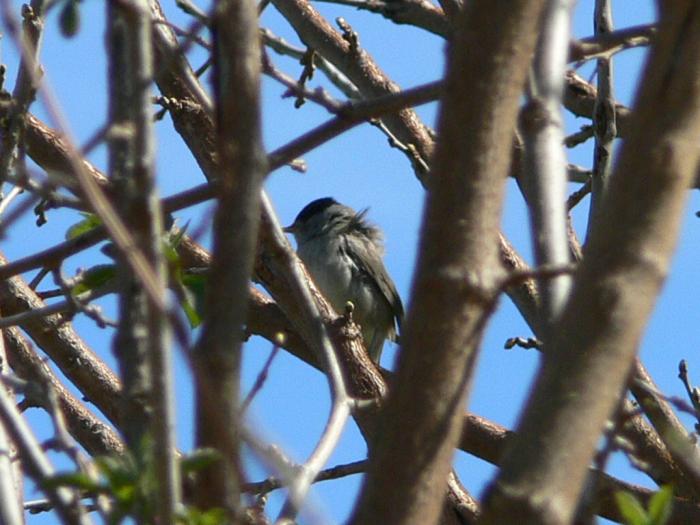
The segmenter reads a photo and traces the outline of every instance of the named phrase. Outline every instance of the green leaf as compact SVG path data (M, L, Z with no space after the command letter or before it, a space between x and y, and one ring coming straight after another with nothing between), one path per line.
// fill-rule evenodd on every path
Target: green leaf
M133 462L126 456L122 457L104 456L95 458L95 463L99 470L106 480L107 484L112 488L134 485L138 477L138 472Z
M615 499L626 525L649 525L649 518L646 511L638 500L629 493L620 491L620 492L615 493Z
M673 503L673 490L671 486L666 485L653 495L649 502L649 511L648 511L650 523L652 525L665 525L668 521L671 514Z
M177 250L184 236L189 225L189 222L182 228L175 229L167 233L164 238L164 254L167 261L175 271L180 271L181 266L180 263L180 257Z
M177 522L186 525L222 525L228 522L226 512L220 508L214 508L202 511L193 507L187 507L181 514Z
M192 328L197 327L201 322L204 315L205 293L208 278L206 273L183 273L181 280L183 286L182 290L183 292L180 296L180 303L189 321Z
M80 28L80 13L77 0L70 0L66 1L60 14L59 23L61 32L65 38L71 38L76 35Z
M212 448L201 448L195 450L190 454L181 459L180 464L182 473L185 474L199 471L213 464L221 459L221 453Z
M102 224L100 219L94 214L81 212L83 219L69 228L66 234L66 239L70 240L94 229Z
M97 265L90 268L83 273L81 282L72 288L72 295L78 295L85 292L97 289L108 282L116 276L116 266L111 264L106 264L104 265Z
M188 298L184 297L180 302L180 304L187 318L191 328L195 328L199 326L202 322L202 318L196 308ZM188 297L189 295L187 292L186 294Z
M180 265L180 257L176 247L169 240L163 243L163 253L166 260L170 266L179 271Z
M180 244L186 232L189 227L190 221L189 221L181 228L177 229L174 233L170 233L168 236L168 244L174 248L177 248Z
M65 473L58 473L51 477L46 479L42 482L42 486L47 488L70 487L76 488L87 491L94 492L100 491L101 485L92 479L86 474L79 472L67 472Z

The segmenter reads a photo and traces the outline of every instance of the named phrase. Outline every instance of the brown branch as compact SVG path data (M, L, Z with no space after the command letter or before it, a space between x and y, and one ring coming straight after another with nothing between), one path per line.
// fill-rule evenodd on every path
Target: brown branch
M6 388L0 388L0 420L15 444L20 454L24 470L45 493L63 522L69 525L90 525L91 521L86 517L85 510L80 503L77 489L73 489L63 486L57 486L46 482L56 474L56 472L28 424L19 412L13 397Z
M21 35L13 34L15 41L20 43L21 60L11 102L8 121L3 124L2 143L0 158L0 183L4 184L14 167L23 165L23 146L22 141L26 124L26 117L28 110L36 95L36 91L41 80L42 72L39 66L39 53L43 31L43 2L32 2L32 6L25 4L22 8L22 15L23 19ZM13 24L9 15L9 4L5 3L4 10L5 25L12 31Z
M595 140L593 156L593 169L591 179L591 194L588 225L588 234L594 223L594 219L605 195L612 168L614 140L617 134L617 125L613 79L613 65L610 58L604 57L598 59L596 64L597 84L597 92L594 106L593 125ZM596 0L594 12L594 24L596 35L609 34L612 30L612 13L610 0Z
M57 365L68 379L118 427L121 422L121 388L118 380L111 370L87 346L68 323L59 315L29 319L21 326L42 349ZM41 308L45 305L19 276L0 280L0 309L3 313L11 315L29 310ZM0 256L0 264L5 262L4 257Z
M23 523L22 503L24 498L23 491L24 486L21 462L16 458L14 453L17 448L4 425L0 425L0 448L3 452L0 456L0 497L4 503L0 507L0 523L19 524ZM0 373L4 379L12 376L8 360L8 346L0 333ZM4 382L0 386L9 397L13 394L12 388Z
M322 0L327 2L350 6L379 14L399 25L404 24L415 26L442 37L448 37L451 33L450 23L442 11L432 3L426 0L405 0L401 2L396 2L384 0ZM442 0L440 5L448 4L451 18L459 11L461 3L457 0Z
M366 460L339 465L320 471L313 481L316 482L337 479L365 472L367 464ZM276 477L269 477L263 481L257 482L245 483L241 486L244 492L256 494L265 494L274 490L284 487L284 482Z
M332 64L320 55L315 55L315 64L326 76L330 81L335 86L350 99L358 99L362 98L360 93L350 80ZM272 33L269 29L263 28L261 31L262 38L265 45L280 55L292 57L300 61L309 50L291 45L282 38Z
M153 20L153 42L156 63L169 66L156 68L156 82L161 92L169 101L168 109L173 121L176 131L186 138L187 144L205 176L211 181L216 172L217 162L216 136L214 132L214 118L211 101L192 70L172 29L168 26L160 4L157 0L150 0L149 4Z
M119 249L117 271L119 320L113 346L123 385L124 417L121 429L131 452L140 464L151 464L157 480L154 490L153 520L163 523L173 523L179 510L181 493L179 470L176 457L172 362L169 322L166 309L167 274L162 237L162 216L155 181L155 141L151 105L150 86L154 72L154 59L151 43L152 23L146 0L137 0L131 4L114 2L107 4L107 36L109 100L109 171L115 197L114 208L129 233L123 242L108 221L110 215L98 214ZM95 179L86 177L93 185Z
M397 368L397 376L384 411L382 429L374 446L374 456L351 524L414 524L434 522L444 495L444 482L458 437L464 400L485 322L491 314L494 286L498 277L498 231L505 178L508 174L512 140L521 91L535 45L544 1L518 1L505 3L468 3L456 24L456 35L449 52L446 86L439 118L437 149L423 219L421 248ZM472 53L476 47L489 49L489 53Z
M569 62L579 62L599 58L609 58L614 54L635 47L651 45L658 28L654 25L641 25L626 28L621 30L611 31L574 41L570 44L569 57Z
M574 115L593 119L595 103L597 96L597 92L596 88L587 82L573 71L567 71L566 78L564 96L564 107ZM629 135L630 129L629 125L630 123L631 110L623 105L615 102L615 110L619 136L624 138Z
M260 116L260 48L257 25L257 11L252 0L229 0L218 3L214 10L212 25L214 44L214 86L216 101L216 152L218 161L217 182L217 202L213 230L213 254L206 300L207 314L194 355L196 406L196 438L198 447L211 447L220 452L223 459L202 473L197 492L197 502L202 508L221 507L233 517L240 513L240 374L243 327L247 312L247 291L252 270L258 232L261 184L267 168L262 142Z
M632 131L623 145L607 195L591 233L577 277L577 285L555 329L556 337L552 340L519 427L518 436L486 498L484 523L501 523L518 514L524 523L570 523L602 428L617 405L632 368L641 333L664 280L677 237L688 187L696 170L700 153L693 139L700 131L700 13L694 1L676 2L662 19L656 45L652 51L640 89ZM665 108L660 119L659 108Z
M399 87L384 74L373 60L358 44L349 31L342 35L332 28L328 22L305 0L272 0L274 5L291 24L303 42L327 59L342 71L358 88L366 99L399 92ZM389 129L402 143L413 146L424 161L429 163L433 150L433 142L426 127L412 110L404 109L394 115L390 115L382 119ZM416 175L423 181L425 174L418 172Z
M123 443L113 430L85 407L83 403L67 390L50 368L34 350L31 345L15 327L3 330L10 365L18 376L28 381L50 385L57 394L60 407L66 419L69 433L92 455L122 454L125 449Z
M460 446L462 450L495 465L501 465L507 449L512 443L515 437L515 433L495 423L473 414L466 414L464 418L464 424ZM621 491L627 492L646 504L654 492L648 489L619 480L597 470L590 470L596 488L593 496L597 513L603 517L618 522L625 522L615 499L615 494ZM667 525L690 525L696 523L700 520L700 505L682 498L674 498L671 517Z

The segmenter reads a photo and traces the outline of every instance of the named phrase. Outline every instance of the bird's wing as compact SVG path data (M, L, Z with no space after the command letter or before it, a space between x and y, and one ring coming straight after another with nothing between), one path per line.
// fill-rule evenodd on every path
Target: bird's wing
M373 246L370 240L364 237L358 237L347 235L343 237L348 246L346 250L347 255L352 259L355 265L368 275L372 275L376 276L376 284L383 296L392 308L397 325L400 330L403 319L404 313L402 302L393 282L387 272L378 250ZM368 255L365 260L355 256L359 252L363 252Z

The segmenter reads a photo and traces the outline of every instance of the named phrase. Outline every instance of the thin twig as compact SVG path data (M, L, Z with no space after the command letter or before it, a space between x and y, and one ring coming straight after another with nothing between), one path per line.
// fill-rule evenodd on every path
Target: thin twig
M509 288L520 284L531 279L536 279L541 280L558 277L562 275L571 275L576 271L577 265L572 263L563 265L543 265L535 268L522 271L512 271L499 283L498 288L504 291Z
M294 96L298 99L309 100L315 102L330 112L336 114L343 109L343 104L329 95L323 88L312 90L307 88L302 84L280 71L273 64L265 53L262 60L263 68L263 73L278 81L289 90L282 97Z
M62 313L70 315L82 310L85 312L85 306L77 306L81 303L84 305L91 301L111 293L112 289L101 289L99 290L91 290L78 295L72 299L49 305L40 308L29 310L16 314L3 316L0 320L0 328L5 328L15 326L21 326L26 322L51 315ZM115 326L117 322L102 317L97 310L88 315L93 318L99 315L98 325L111 326Z
M205 25L208 25L210 21L208 15L191 1L189 0L176 0L176 5L186 13L194 17L201 23Z
M106 318L102 313L100 308L94 304L90 304L82 300L79 295L75 295L72 291L72 287L63 276L59 267L52 269L54 281L60 288L63 295L66 299L66 302L72 312L79 312L83 313L89 318L95 321L98 327L103 329L109 326L117 326L117 323ZM106 287L99 291L101 293L111 291Z
M613 142L617 134L616 111L615 107L612 58L601 57L597 61L597 91L594 108L593 123L595 140L593 164L593 174L591 184L591 200L587 236L594 222L593 218L599 209L604 196L612 169ZM611 0L596 0L594 12L594 27L596 36L604 35L613 31Z
M0 522L9 525L18 525L23 523L21 504L23 497L19 488L24 485L18 481L22 474L19 465L13 457L12 451L14 447L9 434L2 424L0 426L0 502ZM0 332L0 373L4 376L11 374L8 363L8 354L3 336ZM6 389L8 385L0 384L0 389Z
M700 433L700 390L696 387L692 387L690 381L688 373L688 367L685 360L681 360L679 364L679 372L678 376L685 388L689 399L692 404L694 411L694 415L697 421L695 425L696 433Z
M3 0L3 18L9 33L20 49L21 57L19 69L12 98L13 104L11 108L7 128L2 135L2 155L0 155L0 188L8 177L17 160L21 160L22 139L26 122L25 118L30 105L34 100L42 75L38 60L39 53L43 31L43 1L34 1L31 5L25 4L22 8L22 34L18 30L19 25L13 13L11 3Z
M403 0L399 5L389 0L319 0L326 2L349 6L379 14L391 20L397 24L408 24L425 30L438 36L447 37L451 34L451 27L450 20L444 15L443 10L431 3L418 0ZM452 0L455 4L460 3Z
M566 205L567 211L571 211L577 204L581 202L585 196L589 194L591 190L591 179L589 178L579 189L574 192L567 198Z
M16 197L17 197L23 192L23 188L18 186L14 186L10 192L0 201L0 215L2 215Z
M58 487L44 482L54 475L55 471L38 442L36 440L29 426L19 413L13 400L5 388L0 388L0 418L20 451L22 457L24 469L47 495L59 515L67 524L76 525L87 525L91 523L80 504L77 492L64 487Z
M358 461L339 465L320 471L314 480L314 483L321 481L332 480L365 472L367 464L367 460ZM273 476L259 482L245 483L242 487L243 492L255 494L265 494L274 490L285 487L284 481Z
M650 45L657 32L657 26L651 24L630 27L620 30L601 33L572 42L569 51L569 62L581 62L596 58L605 58L609 59L614 54L634 47Z
M316 60L316 65L326 76L334 86L351 99L358 100L363 98L360 92L354 84L337 68L322 56L318 56ZM261 32L263 43L278 54L299 60L303 57L305 50L290 44L270 31L269 29L263 28Z
M581 127L579 131L567 136L564 140L564 143L567 148L572 148L581 144L585 142L590 138L594 136L593 129L592 125L586 125Z
M65 415L61 406L61 399L59 393L47 376L41 383L39 388L32 391L41 390L37 393L42 397L40 404L50 416L54 429L54 435L51 441L53 448L66 454L73 462L80 473L90 478L93 482L97 482L99 477L95 464L84 455L78 445L69 432ZM103 518L107 518L111 510L111 503L105 495L93 495L94 509L99 511ZM25 400L30 396L25 392Z
M275 343L268 357L256 379L250 391L244 400L241 405L241 413L244 414L257 394L262 388L267 379L270 368L281 347L282 341L279 344Z
M106 234L103 228L99 227L47 249L18 260L0 266L0 281L16 275L41 267L53 267L59 264L66 258L105 240Z

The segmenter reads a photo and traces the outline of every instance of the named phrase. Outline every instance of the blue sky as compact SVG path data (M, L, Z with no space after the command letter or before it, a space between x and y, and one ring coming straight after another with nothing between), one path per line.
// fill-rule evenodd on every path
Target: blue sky
M303 175L284 167L271 175L265 185L283 223L290 223L306 202L329 195L355 208L370 207L369 218L385 230L387 266L405 303L410 303L409 291L424 193L402 153L388 147L386 138L375 128L364 124L303 157L309 168ZM106 122L106 68L104 56L104 3L86 0L81 6L83 25L78 37L66 41L58 33L55 13L48 21L42 57L48 80L68 117L75 142L81 144ZM675 265L642 345L642 358L665 393L682 396L682 388L676 377L678 360L688 359L692 375L700 365L696 355L700 306L697 295L689 292L697 288L698 220L692 213L700 209L700 201L693 191ZM273 364L268 381L251 407L249 422L300 462L310 453L322 431L329 409L328 386L323 376L282 351ZM482 349L469 410L512 428L539 359L534 351L502 349L507 337L531 335L528 329L506 297L491 322ZM331 4L314 4L331 21L342 15L359 34L361 44L399 85L406 88L441 78L445 42L414 28L389 24L382 17ZM285 89L266 78L263 83L264 141L270 151L329 118L327 112L309 103L294 110L293 100L280 98ZM156 125L158 140L158 179L163 197L205 181L167 119ZM78 220L74 212L51 212L47 226L36 228L28 216L2 241L3 252L12 259L52 244L62 237L68 224ZM319 484L314 490L304 522L313 523L319 519L342 523L352 506L361 479L357 477ZM529 261L530 257L527 215L515 185L509 182L503 222L505 234ZM177 359L179 445L186 450L192 447L192 397L186 367ZM616 96L629 106L644 51L632 50L615 57ZM618 28L652 21L652 0L615 2L614 21ZM465 485L477 495L493 471L492 466L457 452L456 462ZM246 346L244 360L244 394L250 388L270 350L270 343L253 338ZM329 465L363 459L367 450L352 422ZM81 317L75 322L82 335L105 360L111 362L111 335ZM574 19L574 32L578 37L592 34L592 0L578 2ZM273 7L266 8L261 24L294 44L299 41ZM6 37L2 42L1 60L8 65L7 84L11 90L16 73L17 51ZM100 253L94 249L68 261L66 274L103 260ZM212 205L204 205L176 214L181 225L190 220L192 232ZM616 473L640 484L648 481L628 468L624 457L613 460ZM292 76L300 74L298 63L269 53L276 65ZM570 151L570 161L590 167L590 148ZM575 214L576 227L584 232L588 203L584 201ZM436 104L417 109L428 125L434 125ZM170 1L163 6L177 24L188 23ZM105 170L105 147L93 152L90 159ZM391 368L396 349L387 346L381 364ZM254 481L266 475L253 459L248 468ZM45 427L45 419L35 409L29 415L37 426ZM566 118L567 132L573 131L586 121ZM50 516L31 517L29 523L52 523ZM193 52L192 60L195 67L203 62L203 52ZM328 85L319 72L310 86ZM104 301L106 312L113 314L113 301ZM592 68L586 65L580 73L590 79ZM279 504L279 494L271 497L270 509ZM37 104L32 110L45 119L43 108Z

